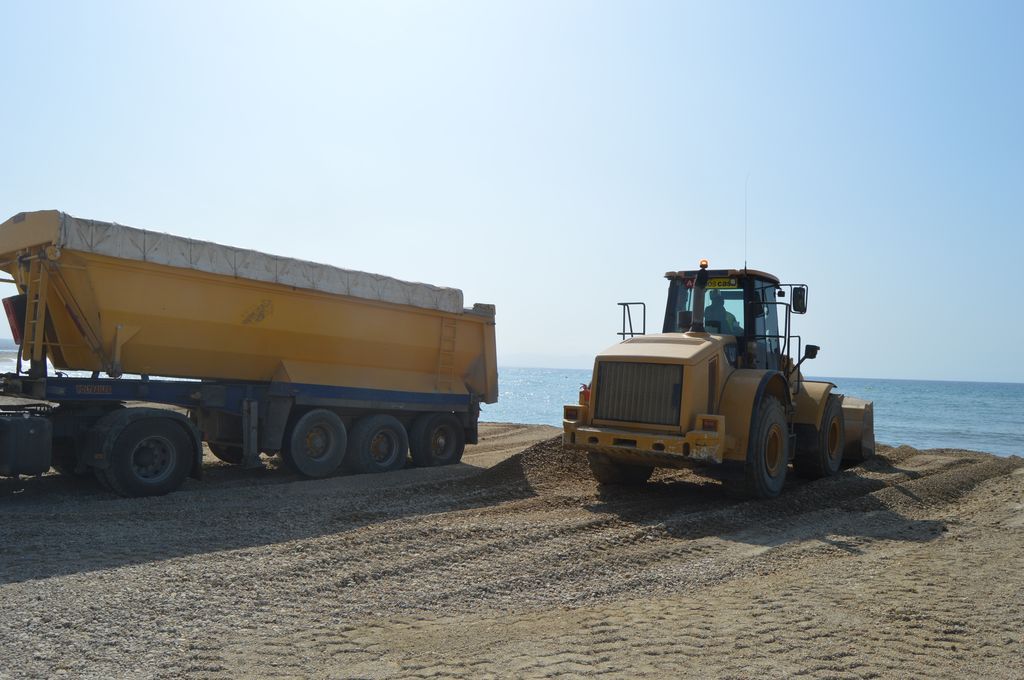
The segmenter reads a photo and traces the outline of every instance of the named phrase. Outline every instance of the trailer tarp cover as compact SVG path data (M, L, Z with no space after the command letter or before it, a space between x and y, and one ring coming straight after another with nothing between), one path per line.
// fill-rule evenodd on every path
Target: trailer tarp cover
M455 313L463 312L463 296L461 290L399 280L391 277L289 258L105 222L76 218L61 212L58 246L67 249L267 282L385 302Z

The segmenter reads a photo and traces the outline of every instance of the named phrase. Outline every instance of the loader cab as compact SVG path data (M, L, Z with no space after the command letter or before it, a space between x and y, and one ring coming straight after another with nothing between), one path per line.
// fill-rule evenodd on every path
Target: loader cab
M735 345L726 348L727 357L734 366L772 370L781 370L782 354L786 351L785 322L780 326L780 316L784 316L785 305L778 300L781 289L779 279L769 274L753 270L709 270L704 293L704 327L708 333L735 337ZM698 271L668 272L669 286L663 333L682 333L690 330L694 311L694 290Z

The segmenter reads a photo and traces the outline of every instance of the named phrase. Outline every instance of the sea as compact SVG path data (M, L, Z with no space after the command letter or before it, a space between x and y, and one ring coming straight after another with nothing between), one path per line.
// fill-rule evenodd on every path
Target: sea
M814 377L835 383L840 393L873 401L876 441L894 446L905 444L919 449L950 448L988 452L1003 456L1024 455L1024 384L827 377ZM590 369L566 369L499 367L499 402L482 406L481 421L561 426L562 405L577 402L580 384L590 382ZM14 372L16 363L16 350L0 350L0 373ZM69 375L84 376L88 373L68 372Z
M1024 455L1024 384L827 377L812 377L836 383L838 393L874 401L875 438L877 442L895 446L903 444L919 449L950 448L987 452L1003 456ZM590 382L590 369L499 368L499 399L496 404L484 405L481 419L486 421L546 424L561 427L562 404L577 403L580 384Z

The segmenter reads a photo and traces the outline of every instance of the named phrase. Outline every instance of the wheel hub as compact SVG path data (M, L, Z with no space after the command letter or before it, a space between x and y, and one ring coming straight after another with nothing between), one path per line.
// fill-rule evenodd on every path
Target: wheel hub
M397 447L397 443L389 433L385 432L377 432L370 441L370 450L373 458L379 462L385 462L390 460L393 456Z
M315 427L310 430L305 439L307 455L312 459L321 459L326 455L329 449L331 438L329 433L323 427Z
M446 449L448 441L447 433L444 428L438 428L434 433L431 443L431 452L436 455L443 453Z
M840 448L839 434L840 430L840 425L838 419L833 419L830 424L828 432L828 440L827 438L828 451L830 458L834 458L838 455Z
M783 460L783 434L777 426L772 426L768 433L765 445L765 455L764 459L765 467L770 476L775 477L780 472L781 468L785 463Z
M173 469L174 455L174 447L168 440L161 436L152 436L144 439L137 444L131 455L132 470L136 476L149 482L159 482L168 476Z

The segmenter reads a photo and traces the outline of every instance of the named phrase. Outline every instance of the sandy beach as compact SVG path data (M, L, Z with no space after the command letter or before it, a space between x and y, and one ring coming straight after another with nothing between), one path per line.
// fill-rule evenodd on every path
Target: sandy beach
M166 497L122 500L92 483L52 476L0 482L0 648L0 678L210 677L640 677L1023 677L1024 668L1024 460L962 451L880 447L879 456L828 480L790 482L781 498L764 503L742 499L734 482L668 470L640 489L601 489L591 478L581 455L563 450L554 427L486 424L460 466L305 481L279 470L241 471L207 456L204 479Z

